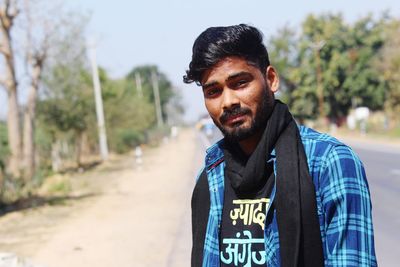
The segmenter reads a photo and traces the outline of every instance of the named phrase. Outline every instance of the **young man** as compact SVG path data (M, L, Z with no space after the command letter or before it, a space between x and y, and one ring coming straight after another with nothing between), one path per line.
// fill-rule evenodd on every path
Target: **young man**
M204 168L199 176L192 196L192 229L193 233L192 266L285 266L376 266L369 191L362 163L350 148L326 134L321 134L303 126L297 126L286 105L273 97L279 86L278 74L270 64L266 48L262 42L262 35L256 28L244 24L227 27L212 27L203 32L194 42L192 59L184 79L186 83L195 82L203 88L205 105L211 117L225 137L208 149Z

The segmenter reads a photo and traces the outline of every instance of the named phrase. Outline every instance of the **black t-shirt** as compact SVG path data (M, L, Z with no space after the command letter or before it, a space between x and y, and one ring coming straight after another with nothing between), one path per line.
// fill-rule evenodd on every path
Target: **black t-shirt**
M210 194L206 171L204 170L201 174L197 182L193 192L192 199L192 237L193 243L191 259L191 267L201 267L203 260L203 251L210 206ZM232 237L236 238L234 230L229 230L233 224L224 226L228 219L224 219L229 208L225 208L222 220L223 227L221 227L223 231L230 231L233 233ZM234 191L230 185L230 181L225 178L225 189L225 193L224 202L227 202L227 199L231 198L233 200L229 192ZM268 184L265 184L260 191L262 192L267 191L265 196L269 196L273 183L273 179L268 179ZM221 238L220 241L220 251L225 252L226 244L223 244L223 239ZM233 260L231 265L221 262L221 266L235 266ZM237 266L242 266L245 264L239 264L239 260ZM263 207L263 212L265 215L265 210ZM226 259L227 254L223 254ZM265 250L257 250L261 252ZM221 237L224 236L221 232ZM251 196L247 197L251 199ZM261 235L263 239L263 235Z
M220 236L220 259L221 267L234 266L266 266L264 233L266 218L266 211L270 203L269 197L272 189L273 179L269 179L253 192L248 193L245 195L237 193L232 187L229 178L225 176L225 182L224 203L222 217L222 224Z

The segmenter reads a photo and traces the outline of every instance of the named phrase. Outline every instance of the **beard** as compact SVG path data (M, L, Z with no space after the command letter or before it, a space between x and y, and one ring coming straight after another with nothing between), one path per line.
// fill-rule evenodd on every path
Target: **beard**
M274 105L274 98L272 94L268 94L266 89L259 107L256 111L255 115L251 119L249 127L241 126L241 122L237 123L237 125L234 124L233 127L223 127L224 123L228 120L229 117L239 115L251 115L251 110L248 108L237 106L223 112L218 121L213 118L214 123L220 130L226 139L232 142L238 142L246 139L254 135L265 128L269 117L272 112Z

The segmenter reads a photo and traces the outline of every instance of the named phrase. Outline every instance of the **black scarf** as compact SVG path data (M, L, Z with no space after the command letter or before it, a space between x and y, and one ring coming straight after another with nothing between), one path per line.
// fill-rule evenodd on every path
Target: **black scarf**
M266 166L272 149L275 148L277 160L277 166L276 197L274 203L276 208L280 247L281 267L294 267L298 266L313 267L323 266L324 262L321 237L317 213L315 189L308 168L306 156L297 126L286 105L276 99L274 108L269 118L261 139L256 148L249 158L238 152L234 145L227 145L224 149L224 155L226 164L225 172L236 192L246 195L269 179L274 179L274 172Z

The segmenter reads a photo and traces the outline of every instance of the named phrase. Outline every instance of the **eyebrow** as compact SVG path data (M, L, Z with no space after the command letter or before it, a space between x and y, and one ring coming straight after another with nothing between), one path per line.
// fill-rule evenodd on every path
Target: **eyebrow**
M251 76L252 78L252 74L248 72L244 71L243 71L229 75L225 81L226 82L230 81L231 80L235 79L241 76ZM219 83L216 81L212 81L208 83L206 83L202 86L203 90L204 90L217 84Z
M241 76L251 76L252 78L252 74L248 72L244 71L240 71L242 72L235 73L231 75L230 74L226 80L225 80L226 82L234 79Z
M212 81L208 83L207 83L202 86L203 90L204 92L204 90L217 84L219 83L216 81Z

